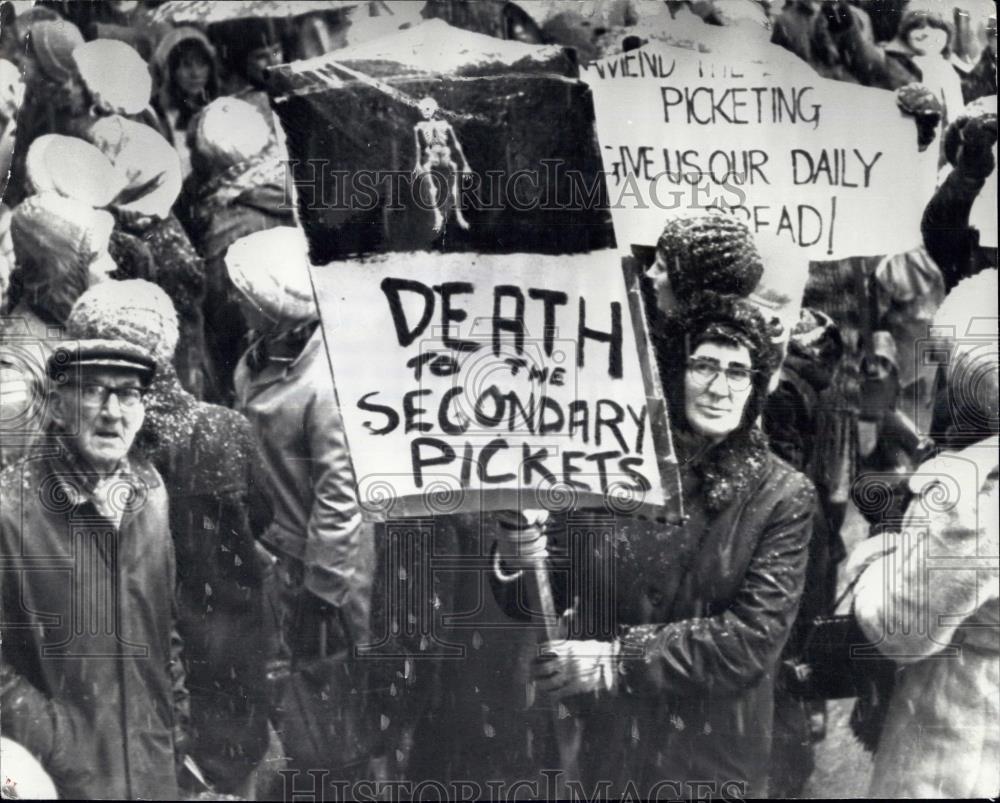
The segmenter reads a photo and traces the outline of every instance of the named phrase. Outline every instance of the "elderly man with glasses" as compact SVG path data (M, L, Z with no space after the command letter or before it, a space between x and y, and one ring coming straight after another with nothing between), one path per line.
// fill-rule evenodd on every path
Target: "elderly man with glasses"
M143 396L157 364L147 352L123 341L89 340L58 348L47 362L53 387L49 401L49 431L34 453L0 474L0 579L3 647L0 682L4 734L24 745L52 777L62 798L173 799L178 795L174 762L183 752L178 742L186 719L186 699L174 621L174 557L167 516L167 499L161 478L150 464L130 451L144 418Z

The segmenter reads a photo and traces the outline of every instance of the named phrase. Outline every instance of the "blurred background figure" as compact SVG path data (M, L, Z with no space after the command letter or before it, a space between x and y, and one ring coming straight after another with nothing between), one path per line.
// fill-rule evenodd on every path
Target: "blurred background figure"
M191 169L187 134L189 125L194 116L219 94L219 73L215 49L206 35L194 27L184 26L172 30L163 37L154 54L152 63L158 86L154 106L170 142L178 152L183 176L187 176Z
M982 50L979 59L972 70L962 78L963 90L965 102L969 103L981 97L997 96L997 19L995 15L986 21L984 25L984 32L985 45Z
M955 418L950 437L955 446L922 465L909 479L910 500L899 531L861 543L851 554L847 572L861 575L854 592L853 612L866 636L899 665L878 743L869 795L873 797L916 798L963 798L994 794L1000 783L1000 577L998 570L998 492L998 401L997 270L989 269L956 285L938 311L934 324L948 329L948 399Z
M241 359L236 374L237 408L245 414L254 428L266 470L265 492L274 506L274 521L261 540L274 557L275 603L280 615L282 653L291 673L279 698L276 726L291 767L304 772L327 770L314 778L331 794L334 780L358 780L367 767L368 751L366 661L356 661L353 646L368 643L375 542L373 524L363 521L343 425L312 290L305 237L297 228L283 227L252 233L235 242L226 253L226 265L254 340Z
M176 307L180 319L181 333L174 360L179 379L186 390L201 398L213 392L214 380L204 341L203 305L205 293L205 270L203 262L173 210L182 188L182 174L179 156L163 137L147 126L120 116L111 116L97 121L88 132L89 139L110 159L127 181L126 187L110 207L116 219L116 235L150 257L148 270L121 270L114 278L144 278L153 281L167 292Z
M211 26L211 35L218 44L218 51L228 71L228 84L225 88L225 93L252 104L260 111L273 130L273 119L266 91L267 81L265 71L286 61L284 39L280 20L269 18L245 18L216 23Z
M204 307L205 337L219 401L231 404L233 373L247 329L224 265L224 253L237 239L254 232L294 223L293 209L285 198L284 166L279 160L269 121L254 105L233 97L222 97L209 104L194 121L191 133L193 170L187 187L192 203L188 228L193 244L206 263L206 293Z

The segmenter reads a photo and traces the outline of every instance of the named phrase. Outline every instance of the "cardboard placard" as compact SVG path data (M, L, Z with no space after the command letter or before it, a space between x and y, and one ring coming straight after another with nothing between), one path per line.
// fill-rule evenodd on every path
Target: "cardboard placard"
M581 76L591 86L618 247L626 254L632 245L654 245L667 215L716 205L734 209L747 221L765 258L787 263L899 252L919 243L921 214L934 189L937 147L918 153L915 123L900 112L893 93L820 78L809 69L772 71L731 54L704 54L651 42L643 48L585 66Z
M675 518L680 512L679 486L662 397L650 407L645 379L650 367L641 365L619 260L613 250L574 255L390 254L313 268L328 350L363 508L372 516L429 515L496 509L542 508L557 512L592 506L623 514L642 512Z

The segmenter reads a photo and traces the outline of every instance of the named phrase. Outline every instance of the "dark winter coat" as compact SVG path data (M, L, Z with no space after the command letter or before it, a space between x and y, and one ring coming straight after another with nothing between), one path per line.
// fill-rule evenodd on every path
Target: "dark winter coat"
M165 488L157 471L143 460L132 460L116 499L126 506L119 526L101 514L88 494L86 474L68 456L47 454L16 463L0 474L0 557L2 572L3 649L0 670L4 735L16 740L37 756L66 798L177 799L174 755L175 727L183 723L186 703L179 639L175 630L174 561Z
M599 727L587 744L595 756L619 754L605 769L619 768L619 778L641 779L640 789L648 790L660 779L715 782L717 795L727 781L743 784L743 796L763 795L770 749L774 681L780 655L796 615L804 581L815 498L810 481L769 452L748 493L713 517L702 508L696 482L686 471L687 524L677 528L636 521L622 523L622 546L617 565L622 652L626 657L614 720L619 735L608 752L607 731Z
M979 247L979 230L970 226L970 216L974 202L986 183L989 171L970 168L960 163L943 181L925 208L921 223L921 229L926 249L941 271L948 292L961 280L995 264L995 250L992 255Z
M147 416L137 444L161 472L171 501L170 526L176 548L179 614L178 627L185 644L184 660L192 699L192 755L212 783L222 791L235 789L261 759L268 745L265 664L276 653L275 634L264 608L261 567L256 556L256 541L270 522L271 512L264 495L261 464L249 422L242 415L224 407L202 403L181 388L171 370L157 375L147 397Z
M748 489L715 515L706 510L697 463L685 464L682 475L688 521L680 526L624 518L613 520L614 562L576 587L589 589L590 600L576 601L579 608L615 600L605 615L598 611L593 621L612 620L610 631L620 639L624 659L616 695L586 702L581 766L590 791L602 781L612 781L612 794L630 793L629 780L640 798L668 793L697 794L685 783L713 783L714 795L763 796L770 752L774 683L780 656L796 616L804 582L816 495L808 479L768 451L756 448L743 464L750 478ZM564 590L557 593L557 607L567 605L573 595ZM613 585L594 588L599 577L613 577ZM516 596L509 596L504 606L509 611L516 609ZM575 638L601 637L604 633L570 634ZM655 789L657 782L671 782L680 786ZM566 536L572 542L574 526L570 518ZM578 571L577 561L570 560L570 573Z

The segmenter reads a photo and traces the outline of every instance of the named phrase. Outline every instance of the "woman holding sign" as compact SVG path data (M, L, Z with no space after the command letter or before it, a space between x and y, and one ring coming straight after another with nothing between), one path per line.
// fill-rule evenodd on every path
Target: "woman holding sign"
M619 517L613 535L613 585L602 589L584 588L589 599L573 599L570 639L545 643L533 671L537 689L586 714L580 766L588 769L588 792L611 783L616 794L631 793L643 798L718 796L746 798L764 796L769 755L775 673L803 588L815 495L809 480L772 454L757 421L781 353L758 309L738 295L713 293L676 283L659 298L671 312L659 316L659 367L671 408L673 436L681 467L687 519L681 526ZM754 278L734 275L757 260L747 233L732 221L711 217L687 227L673 242L680 252L661 254L654 282L695 260L699 277L714 276L711 286L727 285L738 292ZM587 609L611 600L614 626L609 634L592 633L572 623L602 618Z

